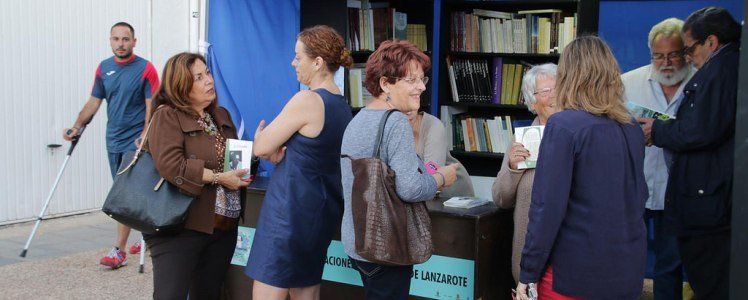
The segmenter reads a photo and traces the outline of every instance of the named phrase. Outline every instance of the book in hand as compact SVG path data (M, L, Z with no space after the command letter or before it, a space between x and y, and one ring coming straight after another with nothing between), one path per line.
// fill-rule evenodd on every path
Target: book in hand
M252 149L253 143L252 141L233 139L226 139L226 145L224 161L224 170L225 172L233 170L242 169L251 170L252 164ZM251 172L247 172L242 178L244 180L249 180Z
M484 205L490 203L491 201L482 198L470 197L453 197L443 203L444 207L461 208L467 209Z
M528 169L535 168L536 166L539 153L539 149L544 130L544 126L528 126L524 127L519 127L515 129L515 141L522 144L530 153L530 157L526 158L525 160L518 163L518 169Z
M652 118L659 119L664 121L672 119L675 119L675 117L655 110L638 104L627 100L626 106L627 108L635 118Z

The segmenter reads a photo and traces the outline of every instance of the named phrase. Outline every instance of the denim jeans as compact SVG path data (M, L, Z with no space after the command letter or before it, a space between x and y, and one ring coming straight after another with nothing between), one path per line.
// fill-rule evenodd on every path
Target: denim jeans
M351 258L354 265L359 272L364 286L366 300L395 300L408 298L413 268L413 265L405 266L391 266L381 265L369 262L359 261Z
M683 273L681 261L678 249L677 236L665 234L663 228L664 224L663 220L664 214L662 210L652 210L646 209L645 218L652 221L652 231L649 235L654 237L652 243L655 259L653 274L653 292L655 300L678 300L682 299Z

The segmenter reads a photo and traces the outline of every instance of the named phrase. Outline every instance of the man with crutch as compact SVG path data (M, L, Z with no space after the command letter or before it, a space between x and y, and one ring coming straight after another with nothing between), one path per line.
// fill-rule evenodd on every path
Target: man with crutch
M115 56L106 59L100 63L95 73L95 77L91 95L81 111L73 126L64 130L63 138L69 141L74 139L83 126L89 122L96 113L104 98L107 102L107 114L108 118L106 134L107 148L111 175L114 177L125 153L129 151L134 151L142 139L143 129L149 121L151 112L151 99L159 84L157 71L150 62L134 54L133 49L136 45L137 40L134 35L134 28L129 24L122 21L111 26L109 42ZM118 223L118 232L117 243L108 254L101 259L100 264L116 269L127 264L126 255L124 251L131 228ZM130 247L130 254L140 253L142 243L138 242Z

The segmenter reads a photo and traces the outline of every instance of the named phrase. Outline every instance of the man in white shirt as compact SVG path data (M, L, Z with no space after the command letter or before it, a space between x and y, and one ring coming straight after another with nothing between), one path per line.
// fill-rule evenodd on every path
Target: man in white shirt
M683 88L695 72L684 58L684 44L681 35L683 21L675 18L669 18L653 26L648 37L648 45L651 51L651 64L629 71L621 76L625 89L624 100L674 117L683 97ZM665 154L662 148L652 147L645 148L644 172L649 191L649 198L646 203L646 219L650 229L649 236L653 241L653 248L655 256L655 263L653 275L654 283L654 299L682 299L682 268L678 251L677 239L674 234L665 233L663 229L663 211L669 172Z

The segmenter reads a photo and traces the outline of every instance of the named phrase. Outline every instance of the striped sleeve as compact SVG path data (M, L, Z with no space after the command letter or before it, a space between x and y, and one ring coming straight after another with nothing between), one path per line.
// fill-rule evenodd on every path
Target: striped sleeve
M159 85L159 81L158 74L155 68L151 62L147 62L146 66L141 79L144 81L144 86L145 98L152 98L153 94L155 94L157 89Z
M105 91L101 76L101 65L100 63L95 72L95 77L91 93L91 96L95 97L99 99L104 99L106 94Z

